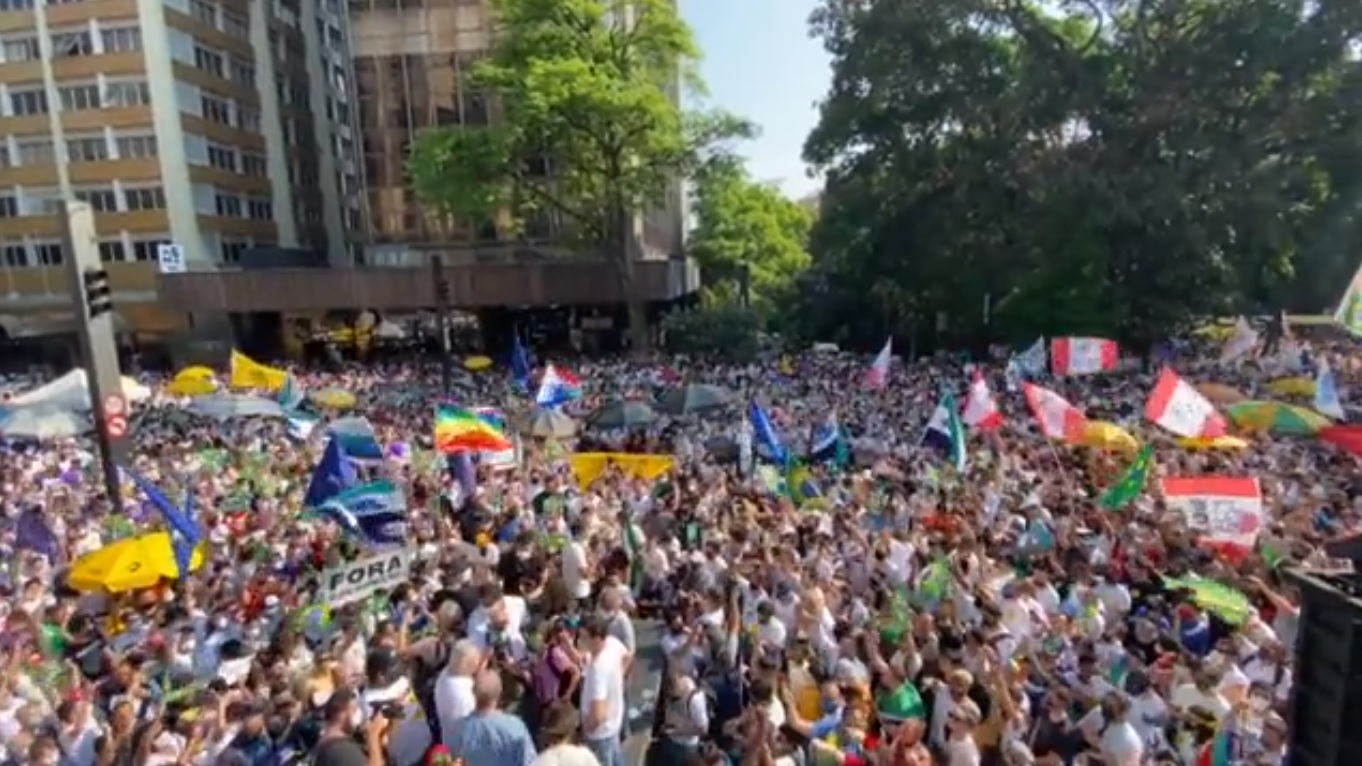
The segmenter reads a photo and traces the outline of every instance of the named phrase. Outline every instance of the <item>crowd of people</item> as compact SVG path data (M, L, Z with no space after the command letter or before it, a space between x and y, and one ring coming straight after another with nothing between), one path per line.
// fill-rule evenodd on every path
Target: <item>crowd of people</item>
M521 438L517 460L478 466L474 490L432 452L431 411L438 400L504 409L510 433L529 415L530 401L497 370L460 375L455 392L441 393L429 362L291 371L304 389L345 388L382 443L409 442L410 451L356 468L364 477L390 479L407 499L406 542L414 560L402 581L343 604L320 603L322 573L377 553L303 500L327 442L325 421L303 439L279 419L198 420L145 375L154 392L129 433L131 469L192 509L205 534L193 572L130 591L71 586L72 563L118 538L162 526L137 489L108 499L90 439L6 443L0 465L4 569L0 574L0 763L39 766L414 766L419 763L477 766L623 766L641 755L657 766L719 765L1235 764L1281 766L1299 610L1281 567L1316 560L1319 543L1357 528L1362 501L1352 457L1307 436L1256 432L1245 449L1189 451L1142 418L1155 373L1132 370L1044 381L1091 416L1115 422L1156 448L1151 479L1131 505L1111 510L1097 501L1128 467L1132 455L1045 440L1000 361L897 360L883 389L860 386L866 359L837 353L800 353L740 366L676 358L568 361L593 404L624 396L648 403L674 386L705 383L732 391L732 404L666 415L640 427L601 432L582 417L575 436ZM1157 476L1217 474L1258 478L1272 549L1229 558L1205 548L1160 498ZM964 390L974 372L984 375L1001 409L1001 428L968 436L968 462L958 471L922 444L922 431L944 385ZM1187 380L1215 381L1259 398L1275 372L1261 359L1222 365L1214 348L1187 343L1168 359ZM775 485L749 447L748 402L759 400L814 491ZM664 454L675 460L664 474L646 477L609 464L584 487L570 459L587 442L594 451ZM1346 393L1357 372L1350 341L1302 342L1305 368L1328 361ZM1168 581L1193 574L1246 597L1252 609L1235 615ZM26 545L19 520L37 510L56 535L55 550ZM833 456L817 455L812 436L833 415L846 445Z

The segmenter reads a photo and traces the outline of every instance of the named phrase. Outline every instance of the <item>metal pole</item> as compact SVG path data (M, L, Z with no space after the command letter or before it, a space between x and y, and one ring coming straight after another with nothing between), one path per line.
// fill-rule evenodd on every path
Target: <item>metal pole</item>
M40 67L52 141L60 195L65 202L73 199L73 190L69 171L67 150L62 119L61 101L53 65L54 53L49 29L46 9L48 0L38 0L35 5L35 20L40 58Z
M76 323L95 425L96 439L104 475L104 485L114 512L121 512L121 485L118 467L124 460L127 448L125 438L128 421L127 405L122 385L117 348L115 343L112 310L105 310L93 317L85 282L86 274L104 269L100 259L92 208L87 202L67 200L60 207L64 251L75 299ZM109 435L110 418L121 418L123 434L117 437ZM120 402L124 412L109 412L106 403Z
M451 340L448 315L450 310L449 301L449 287L444 270L443 259L439 253L431 253L431 259L433 282L435 288L437 321L440 345L440 362L442 391L446 396L451 392L453 380Z

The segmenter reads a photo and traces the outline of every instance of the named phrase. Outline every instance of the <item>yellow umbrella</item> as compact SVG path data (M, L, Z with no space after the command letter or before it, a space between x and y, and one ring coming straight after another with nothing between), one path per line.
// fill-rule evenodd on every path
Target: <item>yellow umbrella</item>
M167 386L167 391L173 395L190 397L210 394L216 391L218 387L214 372L209 368L202 366L192 366L182 370L174 376Z
M1273 401L1249 401L1231 405L1225 408L1225 412L1236 425L1243 429L1253 431L1272 431L1289 434L1311 435L1331 424L1328 418L1305 408Z
M1236 389L1226 385L1217 383L1204 383L1196 385L1196 389L1209 400L1218 404L1230 404L1245 401L1248 397Z
M474 371L479 371L489 369L493 364L493 360L486 356L470 356L464 360L464 366L467 370Z
M1249 442L1240 438L1228 436L1220 437L1191 437L1179 438L1178 443L1184 448L1195 451L1206 450L1242 450L1248 448Z
M169 532L156 532L120 540L83 556L73 563L67 575L67 585L78 591L95 591L122 592L153 587L165 579L179 579ZM203 565L203 551L196 548L191 559L190 568L196 570Z
M1129 432L1114 424L1102 421L1091 421L1085 425L1081 439L1081 444L1088 447L1117 452L1136 452L1139 446L1137 441Z
M1224 341L1231 337L1235 331L1235 324L1233 320L1223 320L1228 323L1224 323L1220 320L1216 320L1202 325L1194 330L1193 329L1192 335L1214 341Z
M1271 382L1267 386L1270 391L1279 396L1290 396L1313 397L1316 389L1314 381L1307 377L1298 376L1278 379Z
M356 406L357 398L355 394L344 389L332 387L310 392L309 397L317 404L323 407L334 409L350 409Z

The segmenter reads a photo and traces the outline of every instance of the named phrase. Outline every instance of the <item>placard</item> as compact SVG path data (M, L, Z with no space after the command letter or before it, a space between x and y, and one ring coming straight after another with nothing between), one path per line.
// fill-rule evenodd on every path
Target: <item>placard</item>
M415 549L398 549L369 556L347 564L325 570L321 575L316 601L334 608L367 598L375 592L396 587L409 579L415 555Z
M184 252L181 246L171 243L164 243L157 246L157 260L160 273L173 274L183 273L187 270Z

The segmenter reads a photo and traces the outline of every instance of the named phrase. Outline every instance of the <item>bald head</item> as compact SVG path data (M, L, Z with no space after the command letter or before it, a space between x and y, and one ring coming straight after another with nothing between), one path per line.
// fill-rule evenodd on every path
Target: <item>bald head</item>
M467 676L475 674L482 659L482 652L474 642L468 639L462 639L455 643L451 651L449 663L450 672L455 675Z
M473 693L476 706L479 710L495 709L499 704L503 689L500 674L495 671L486 670L481 672L474 678Z

